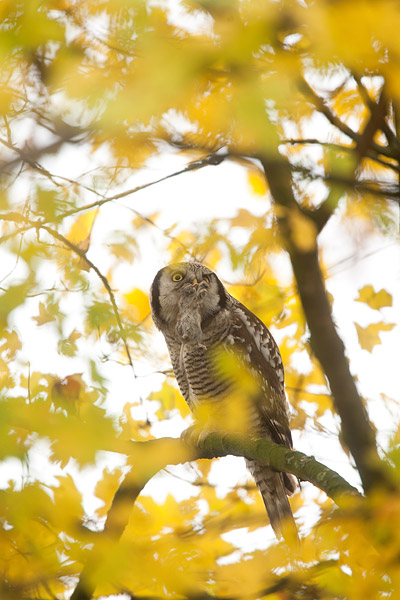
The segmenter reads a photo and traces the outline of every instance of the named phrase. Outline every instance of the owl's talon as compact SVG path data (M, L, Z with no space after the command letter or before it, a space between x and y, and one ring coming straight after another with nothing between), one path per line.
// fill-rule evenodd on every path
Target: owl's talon
M195 425L190 426L182 432L180 438L182 442L188 445L193 446L200 446L211 432L211 431L199 425L193 424Z

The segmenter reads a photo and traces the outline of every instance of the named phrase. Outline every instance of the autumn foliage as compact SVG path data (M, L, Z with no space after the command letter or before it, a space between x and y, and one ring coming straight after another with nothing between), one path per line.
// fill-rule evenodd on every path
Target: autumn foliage
M319 0L176 0L168 3L137 0L4 0L0 6L0 385L0 597L9 600L85 599L122 593L124 598L361 600L400 597L399 404L391 396L383 354L394 357L396 257L400 190L400 6L392 0ZM170 261L196 258L217 271L230 291L270 326L282 351L296 447L317 460L244 441L210 439L197 450L172 439L191 422L189 412L176 387L164 345L151 323L147 289L156 271ZM256 453L272 465L282 465L307 481L291 501L302 543L294 548L272 536L258 492L232 457L215 462L208 457ZM352 275L335 283L335 276L348 269ZM377 383L369 388L368 370Z

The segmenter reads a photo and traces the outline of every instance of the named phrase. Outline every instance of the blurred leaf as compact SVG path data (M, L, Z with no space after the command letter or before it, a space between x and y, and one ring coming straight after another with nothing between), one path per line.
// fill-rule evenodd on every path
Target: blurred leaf
M93 209L93 210L85 212L76 219L70 229L66 237L79 248L85 252L88 250L92 231L97 213L97 209Z
M140 322L150 315L150 307L148 295L138 288L134 288L129 292L124 294L123 298L128 307L129 312L131 317L134 322Z
M37 209L39 213L43 215L45 219L49 221L53 221L58 211L58 199L56 194L53 190L49 190L38 188L37 193Z
M252 191L256 196L260 196L264 197L267 192L267 186L265 177L264 173L260 170L252 169L253 170L248 170L247 174L248 180L249 185Z
M354 323L356 328L359 341L361 348L366 350L372 353L373 347L382 343L380 336L381 333L385 331L390 331L396 326L392 323L388 323L381 322L377 323L373 323L364 328L359 325L358 323Z
M94 463L98 451L111 446L115 436L114 422L111 417L107 417L104 410L87 401L87 394L80 392L79 399L79 405L76 405L77 384L73 389L68 386L68 396L62 395L63 407L72 404L77 408L73 411L69 411L68 422L60 422L55 424L56 426L51 434L52 440L52 458L64 466L73 458L81 465Z
M25 302L27 294L33 289L34 283L33 276L21 284L9 286L5 291L0 292L0 328L6 327L9 314L17 307Z
M70 403L74 403L79 400L81 393L84 389L84 384L81 373L75 373L77 374L70 375L62 379L56 379L52 387L52 399L55 404L60 404L65 406Z
M289 210L280 206L278 209L278 213L281 211L288 212L288 217L292 233L292 240L300 251L305 252L313 250L315 248L316 242L317 229L315 224L311 219L302 214L299 210L295 209Z
M51 313L43 302L39 302L39 315L35 317L32 317L32 320L36 321L36 325L40 326L44 324L55 320L55 316Z
M122 475L121 469L116 469L111 471L107 468L103 470L102 477L98 481L96 485L95 492L96 497L100 499L104 504L96 510L98 517L105 517L111 505L111 503L118 488Z
M3 330L2 335L0 338L0 354L5 354L8 359L12 359L15 355L22 347L22 343L18 334L15 330Z
M367 285L359 290L359 295L356 301L361 302L367 304L370 308L379 310L381 308L385 307L392 306L392 295L388 293L385 289L381 289L377 293L371 285Z
M58 351L63 355L71 357L75 355L77 351L77 346L76 341L83 335L74 329L66 339L62 339L58 341Z
M178 411L184 418L191 414L190 410L182 395L176 386L172 385L165 381L162 386L161 390L152 393L149 399L160 402L160 408L157 412L160 418L168 418L173 411Z
M110 326L115 326L115 316L111 304L107 302L95 300L87 309L87 323L90 333L97 330L101 332L109 330Z

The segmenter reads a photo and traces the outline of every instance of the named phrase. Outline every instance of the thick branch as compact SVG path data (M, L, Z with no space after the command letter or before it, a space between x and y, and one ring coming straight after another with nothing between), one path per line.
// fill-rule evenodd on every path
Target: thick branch
M300 88L312 102L317 110L323 114L331 124L348 137L355 142L364 151L363 145L364 139L369 138L368 149L379 155L383 155L389 158L397 159L392 149L386 146L382 146L373 141L369 134L369 130L364 137L364 132L361 134L355 131L345 124L338 116L334 114L324 100L312 88L304 79L300 83ZM386 100L382 96L382 102L380 106L374 103L374 113L371 122L371 130L376 124L375 116L379 116L379 122L384 116L384 112L386 105ZM377 113L375 114L375 108L377 108Z
M351 374L343 343L335 327L319 263L317 240L315 239L314 246L306 251L297 245L293 233L291 217L294 211L299 210L292 191L289 169L276 169L276 159L273 168L268 159L261 157L271 193L277 205L281 207L278 220L280 231L287 249L289 253L300 297L311 336L311 346L327 377L333 395L335 406L340 416L343 439L355 460L365 491L369 490L372 486L380 484L388 486L384 472L383 465L378 455L374 431L369 420L368 415Z
M337 473L316 460L313 456L308 456L301 452L293 450L264 439L245 439L233 437L222 437L216 434L209 434L200 446L198 458L214 458L228 455L241 456L261 462L276 470L294 474L300 481L308 481L323 491L340 506L342 495L351 495L360 496L359 492Z
M398 155L399 147L399 143L398 138L394 130L390 126L386 120L388 117L388 107L387 105L384 117L380 124L381 130L385 136L389 145L394 151L393 156L394 157ZM362 75L352 70L352 75L358 87L358 90L362 98L364 103L368 108L372 114L376 109L377 104L371 97L367 89L362 82ZM380 94L380 101L385 100L386 104L389 104L386 92L386 83L383 84Z
M279 471L284 471L295 474L300 480L309 481L322 490L340 505L342 496L360 497L359 492L338 474L316 460L300 452L294 451L266 440L223 437L217 434L209 434L198 447L192 447L178 439L168 438L143 442L132 442L123 445L123 451L129 451L134 466L125 477L116 494L108 514L100 545L95 546L88 561L82 570L79 582L72 595L70 600L90 600L96 588L96 571L101 568L102 552L111 548L103 542L106 540L111 544L117 543L127 525L132 507L141 491L149 480L159 471L168 465L182 463L202 458L211 458L232 455L255 459ZM120 451L118 444L115 450ZM110 451L115 448L105 448Z

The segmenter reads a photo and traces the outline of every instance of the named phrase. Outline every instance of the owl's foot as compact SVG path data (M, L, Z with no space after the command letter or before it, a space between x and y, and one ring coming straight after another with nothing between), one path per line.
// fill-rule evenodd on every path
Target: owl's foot
M193 446L200 447L209 434L214 431L199 423L195 423L184 430L181 434L180 438L182 442L192 447Z
M180 437L181 441L192 448L197 448L200 450L201 458L213 458L221 455L220 452L224 450L224 438L229 439L229 436L222 434L217 429L210 426L199 424L194 424L183 431Z

